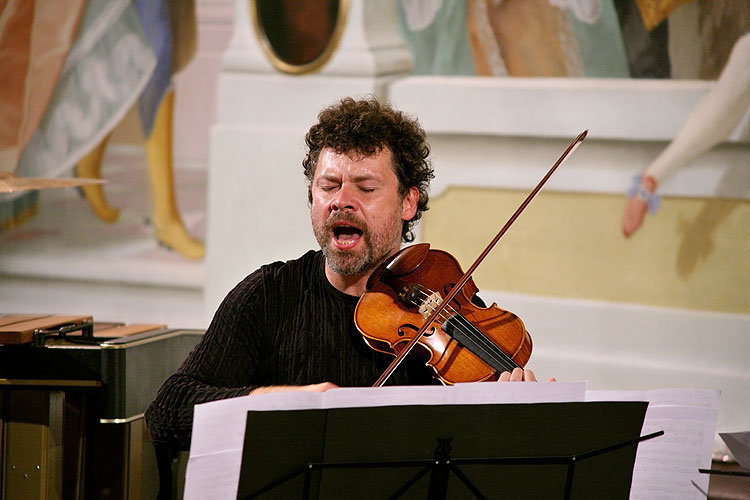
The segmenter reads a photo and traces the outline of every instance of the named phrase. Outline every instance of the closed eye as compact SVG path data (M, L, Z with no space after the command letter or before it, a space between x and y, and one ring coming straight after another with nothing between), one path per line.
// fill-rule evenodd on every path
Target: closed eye
M329 192L337 188L339 186L336 184L319 184L318 186L321 190L325 192Z

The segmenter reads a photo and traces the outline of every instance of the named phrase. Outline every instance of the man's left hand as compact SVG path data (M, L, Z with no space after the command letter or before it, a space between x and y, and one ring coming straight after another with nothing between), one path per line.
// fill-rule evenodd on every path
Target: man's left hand
M537 380L534 373L531 369L525 369L517 367L511 372L506 371L501 374L497 382L519 381L536 382ZM548 379L548 382L554 382L557 380L553 377Z

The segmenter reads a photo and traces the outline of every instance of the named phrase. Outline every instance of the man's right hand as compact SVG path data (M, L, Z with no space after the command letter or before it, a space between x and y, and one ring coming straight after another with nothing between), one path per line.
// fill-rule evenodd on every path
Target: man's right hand
M338 385L328 382L307 385L301 386L283 385L259 387L251 391L248 395L254 395L278 392L304 391L315 392L324 392L330 389L338 388Z

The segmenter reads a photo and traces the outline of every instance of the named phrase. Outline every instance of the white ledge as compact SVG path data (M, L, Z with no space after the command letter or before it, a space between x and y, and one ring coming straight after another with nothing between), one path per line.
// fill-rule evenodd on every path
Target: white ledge
M418 116L424 128L431 133L451 133L550 138L574 137L586 128L596 138L635 141L672 140L695 105L716 82L699 80L647 80L639 79L464 77L408 77L395 82L390 89L390 98L398 107ZM750 143L746 116L728 142Z

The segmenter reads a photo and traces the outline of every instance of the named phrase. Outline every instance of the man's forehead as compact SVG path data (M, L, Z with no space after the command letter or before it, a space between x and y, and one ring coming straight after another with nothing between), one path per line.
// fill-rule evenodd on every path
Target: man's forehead
M347 166L351 163L360 163L364 161L371 164L383 162L383 160L387 161L390 170L395 174L392 153L388 148L383 147L370 154L368 154L357 151L336 152L333 148L325 148L322 150L316 167L315 176L324 175L328 175L323 171L330 170L334 170L340 166Z
M321 151L321 157L325 154L340 156L343 156L353 161L359 161L368 158L374 158L382 154L385 155L392 156L392 152L387 146L381 145L382 146L377 146L370 152L357 149L345 150L338 150L332 147L324 147Z

